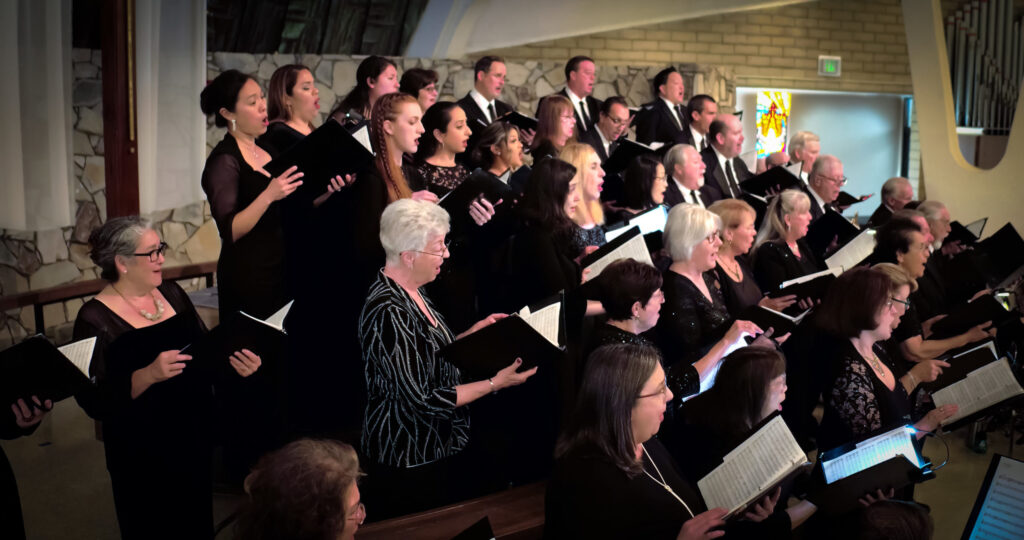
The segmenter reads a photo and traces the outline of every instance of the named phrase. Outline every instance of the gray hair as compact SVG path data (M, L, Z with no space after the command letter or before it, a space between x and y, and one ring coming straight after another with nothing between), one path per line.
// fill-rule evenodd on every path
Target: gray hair
M445 210L435 203L410 199L399 199L389 204L382 214L380 224L380 240L385 251L387 264L396 264L400 259L401 253L407 251L424 251L431 236L448 234L449 228L449 215Z
M695 204L676 204L669 212L664 232L664 242L673 261L689 261L693 253L693 249L717 229L721 230L722 224L721 217Z
M689 144L681 143L672 146L666 153L663 159L663 164L666 174L669 178L672 178L675 170L675 165L685 165L687 160L686 157L686 148L693 148Z
M820 142L820 137L815 133L808 131L799 131L791 137L789 145L789 151L791 158L795 159L796 157L795 153L804 149L807 142Z
M139 216L125 216L111 219L91 233L88 241L91 247L90 258L100 269L100 278L112 283L118 281L118 271L116 265L117 256L132 258L138 247L139 240L146 231L153 229L152 222Z
M883 184L881 192L882 197L894 197L898 195L898 191L904 188L910 186L909 179L902 177L892 177Z
M842 162L836 157L832 155L821 155L815 160L809 177L824 176L825 171Z
M939 221L941 218L941 211L947 207L943 203L936 200L927 200L918 205L916 209L922 213L928 222Z
M807 212L810 208L810 197L802 191L797 189L787 189L772 199L766 212L761 228L758 232L755 243L755 248L766 242L775 241L786 237L787 228L783 216L797 212Z

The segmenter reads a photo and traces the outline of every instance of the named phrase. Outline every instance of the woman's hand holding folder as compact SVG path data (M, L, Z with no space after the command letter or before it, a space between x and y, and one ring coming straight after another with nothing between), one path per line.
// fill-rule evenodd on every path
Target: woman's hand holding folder
M247 349L242 349L241 351L237 351L231 355L229 361L231 365L240 376L247 377L251 375L257 371L261 365L261 358L257 355Z
M297 171L297 166L292 166L279 176L271 179L261 195L269 199L269 202L274 202L283 199L295 191L303 183L300 179L304 174Z
M33 395L30 400L31 405L27 404L24 399L18 399L16 403L11 403L11 408L14 414L17 427L23 430L27 429L41 422L48 411L52 409L53 404L51 400L40 401L37 396Z

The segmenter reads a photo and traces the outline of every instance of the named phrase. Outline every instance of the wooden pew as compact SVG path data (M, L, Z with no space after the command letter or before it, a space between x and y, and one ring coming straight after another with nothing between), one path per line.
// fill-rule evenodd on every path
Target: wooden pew
M511 489L444 507L361 526L355 535L358 540L368 540L400 538L404 540L421 540L450 539L469 527L486 515L489 519L496 538L503 539L526 540L540 539L543 534L545 481ZM372 514L373 509L368 507L368 513Z

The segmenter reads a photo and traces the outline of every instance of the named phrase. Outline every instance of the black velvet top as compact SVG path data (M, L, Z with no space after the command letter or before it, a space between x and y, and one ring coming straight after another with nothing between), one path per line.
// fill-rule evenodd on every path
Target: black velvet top
M824 270L824 266L814 255L805 241L802 239L797 241L801 257L797 258L785 242L766 242L757 248L753 257L754 267L754 276L762 291L770 291L778 289L780 284L786 281Z
M691 364L701 359L725 334L732 320L714 273L710 271L703 274L704 281L711 295L711 301L687 278L673 271L665 271L662 290L665 296L665 300L657 326L657 338L668 365L680 362Z
M253 169L244 159L234 137L228 132L207 158L201 182L210 204L212 216L217 224L221 239L221 249L217 267L219 304L222 317L226 317L239 309L257 318L269 317L289 300L285 290L284 267L284 245L279 202L272 203L249 232L237 240L233 239L232 224L236 215L250 205L267 187L271 180L269 176Z
M745 309L758 304L763 297L762 291L755 280L754 275L745 257L735 257L742 275L742 281L737 282L718 264L714 270L721 287L721 291L729 312L734 318L738 317Z
M643 335L633 334L610 324L598 324L591 335L589 346L585 350L587 358L595 350L601 346L615 344L627 344L651 346L657 346ZM681 398L687 397L697 394L700 390L700 379L699 374L692 364L688 364L684 362L677 362L666 367L667 386L676 397Z

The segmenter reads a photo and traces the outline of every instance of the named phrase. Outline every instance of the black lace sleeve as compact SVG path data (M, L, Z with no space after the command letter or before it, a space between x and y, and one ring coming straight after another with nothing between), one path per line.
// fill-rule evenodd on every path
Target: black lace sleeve
M862 435L874 432L882 428L882 421L878 398L875 393L875 387L872 381L873 374L863 361L850 358L844 358L832 387L829 398L831 407L836 411L839 418L854 435Z
M232 223L235 215L244 208L239 208L238 201L240 170L240 165L235 157L225 153L215 153L208 158L202 175L202 186L210 203L211 213L217 225L223 244L233 244Z
M105 353L114 339L130 327L97 300L93 299L85 304L80 310L74 324L73 335L74 342L96 336L96 341L90 368L90 374L93 384L74 396L78 404L92 418L102 420L131 402L131 376L121 377L108 372Z

